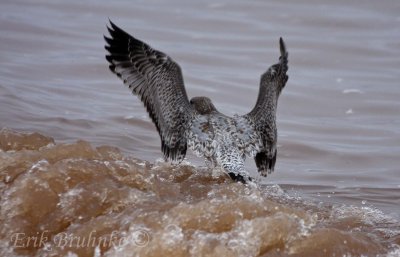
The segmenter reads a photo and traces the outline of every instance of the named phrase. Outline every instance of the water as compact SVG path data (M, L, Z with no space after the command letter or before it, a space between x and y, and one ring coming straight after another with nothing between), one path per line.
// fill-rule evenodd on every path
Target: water
M399 255L400 235L400 160L399 104L400 32L400 3L396 1L284 1L195 1L135 1L5 1L0 2L0 128L11 128L17 131L4 130L0 133L1 223L0 243L1 255L43 256L77 254L81 256L166 256L204 256L288 256ZM280 98L278 109L279 144L276 170L255 189L232 183L223 176L212 174L203 168L203 162L189 153L187 164L177 169L155 161L161 157L159 138L142 105L107 68L103 38L108 17L124 29L173 57L181 65L189 97L205 95L211 98L219 110L229 115L247 113L255 103L260 75L278 59L278 40L281 35L286 41L289 53L289 81ZM18 232L28 236L47 236L46 245L29 243L18 248ZM61 247L60 242L72 242L62 237L67 235L89 240L90 232L96 243L90 244L76 240L69 246ZM256 167L250 159L246 165L253 173ZM21 132L38 133L26 138ZM107 243L97 244L102 235ZM126 242L110 244L123 238Z

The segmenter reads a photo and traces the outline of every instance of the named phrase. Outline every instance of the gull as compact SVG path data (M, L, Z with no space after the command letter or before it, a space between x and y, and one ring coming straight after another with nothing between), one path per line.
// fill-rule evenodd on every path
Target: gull
M142 101L159 134L161 141L161 149L165 160L178 165L184 158L189 147L197 156L204 158L209 166L221 169L234 180L245 183L252 180L244 164L246 157L254 158L258 171L262 176L266 176L274 170L277 153L277 141L276 112L278 99L288 79L288 54L283 38L279 39L280 51L279 62L269 67L261 77L258 98L254 107L249 113L242 115L227 116L219 112L209 98L204 96L194 97L189 101L185 88L180 66L168 55L151 47L147 44L129 34L110 21L110 26L106 26L110 36L104 36L106 43L105 49L109 52L106 56L111 71L118 76L131 91L135 95Z

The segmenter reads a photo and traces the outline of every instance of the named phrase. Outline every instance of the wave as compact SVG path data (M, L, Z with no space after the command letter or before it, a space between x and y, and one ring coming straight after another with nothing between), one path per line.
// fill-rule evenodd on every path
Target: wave
M397 220L372 207L359 207L348 205L316 203L286 192L278 185L250 186L232 182L226 175L200 167L196 167L187 162L175 167L161 161L152 163L125 155L116 147L108 146L95 147L83 140L68 144L57 144L53 138L36 133L23 133L4 128L0 133L0 185L1 205L0 255L5 256L322 256L396 256L400 250L400 225Z

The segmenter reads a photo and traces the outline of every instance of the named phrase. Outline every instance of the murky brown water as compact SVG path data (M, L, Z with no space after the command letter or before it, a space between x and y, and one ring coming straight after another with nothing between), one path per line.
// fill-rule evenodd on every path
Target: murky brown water
M400 2L396 1L275 1L111 1L35 1L3 0L0 5L0 128L14 128L0 132L0 225L0 256L102 256L283 256L400 256L400 102ZM290 55L289 81L281 96L278 109L279 147L276 171L254 188L234 183L222 176L203 169L203 161L188 153L188 163L177 168L155 161L161 157L159 139L141 104L107 68L103 38L108 16L121 27L170 55L181 65L189 96L208 95L221 111L229 115L248 113L257 99L259 75L278 58L278 36L285 38ZM250 159L246 167L255 172L255 166Z

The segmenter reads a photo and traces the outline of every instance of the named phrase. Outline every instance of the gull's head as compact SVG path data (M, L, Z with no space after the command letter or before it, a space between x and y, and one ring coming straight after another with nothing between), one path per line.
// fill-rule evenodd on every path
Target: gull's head
M199 114L203 115L210 114L215 111L217 111L214 105L212 103L210 98L206 97L201 96L203 97L193 97L190 101L190 103Z

